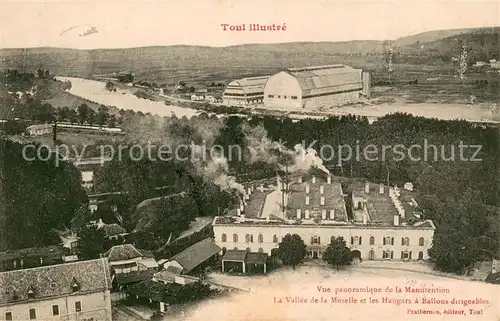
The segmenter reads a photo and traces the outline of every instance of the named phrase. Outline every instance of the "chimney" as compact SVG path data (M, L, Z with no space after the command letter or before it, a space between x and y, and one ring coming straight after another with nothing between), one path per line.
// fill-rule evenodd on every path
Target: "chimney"
M241 209L239 208L237 208L237 215L240 216L241 214Z
M369 194L370 190L370 186L369 182L366 182L365 185L365 193L368 194Z
M325 205L325 200L324 196L321 196L320 199L320 204L321 206Z
M325 220L327 219L327 214L326 210L322 210L322 219Z
M247 191L247 194L250 196L252 192L252 188L250 186Z
M306 194L309 194L310 188L309 184L306 184L305 190Z
M324 194L324 187L322 184L320 187L320 194Z
M240 211L243 212L244 210L244 206L242 203L240 206Z
M384 184L382 183L380 184L379 185L379 194L384 194Z
M330 173L327 177L327 184L331 184L331 176Z
M299 176L298 179L298 183L302 183L302 176Z
M307 208L305 211L305 219L309 219L309 211Z
M301 213L301 209L297 209L296 211L296 215L297 219L301 219L301 215L302 217Z
M316 178L313 174L312 179L312 183L315 184L316 182Z
M305 201L305 205L309 205L310 201L310 200L309 196L306 196Z
M401 209L400 214L402 218L405 218L405 210L403 209Z
M399 215L394 215L394 226L399 226L399 222L400 218Z
M336 210L332 209L330 211L330 220L334 220L335 218L335 211Z

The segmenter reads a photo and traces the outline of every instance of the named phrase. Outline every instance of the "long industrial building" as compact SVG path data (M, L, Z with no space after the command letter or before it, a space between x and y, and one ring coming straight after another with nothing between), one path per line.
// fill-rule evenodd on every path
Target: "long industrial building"
M224 104L229 105L243 105L262 104L264 97L264 87L269 77L270 76L260 76L258 77L253 77L236 80L231 81L226 87L223 96L223 100Z
M412 192L376 184L358 182L351 185L352 195L349 201L351 210L347 211L345 195L340 182L328 175L326 179L314 176L307 181L300 176L290 182L278 179L276 186L258 187L250 186L244 200L236 210L230 211L227 216L214 218L213 226L216 244L222 249L223 254L227 252L230 256L241 251L252 253L265 253L272 255L285 235L290 234L298 234L305 242L309 259L320 259L334 237L343 237L351 251L352 255L360 260L391 260L412 261L429 259L428 251L431 247L435 228L433 222L422 218Z
M280 72L272 76L268 79L264 89L264 104L266 107L279 109L311 109L328 108L358 101L363 96L369 97L371 78L371 74L362 70L339 64L334 65L318 66L299 68L290 68Z

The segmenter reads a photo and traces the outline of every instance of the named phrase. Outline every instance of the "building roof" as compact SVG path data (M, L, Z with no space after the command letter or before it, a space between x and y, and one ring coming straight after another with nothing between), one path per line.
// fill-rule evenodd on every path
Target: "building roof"
M285 71L296 78L304 94L315 89L322 89L332 87L336 87L355 84L356 88L362 88L362 84L360 74L362 70L339 64L334 65L316 66L297 68L290 68Z
M139 282L143 281L147 279L151 279L154 273L154 271L150 270L146 270L142 271L136 271L128 273L122 273L116 274L115 278L117 283L121 285L122 285Z
M182 269L176 266L170 265L172 266L167 267L167 269L154 274L154 278L160 281L171 282L175 282L175 277L179 275L181 275Z
M110 289L111 285L109 265L105 258L96 260L82 261L70 263L5 272L0 273L0 305L27 300L29 290L33 291L34 299L44 299L53 297L69 295L73 293L73 284L76 282L79 286L78 293L90 293L104 291Z
M249 77L231 81L226 87L225 92L231 92L240 91L247 94L252 93L259 92L263 92L265 84L267 83L269 76L260 76L256 77Z
M213 256L221 251L221 248L216 245L210 237L196 243L173 257L171 260L174 260L180 264L183 268L183 273L188 273L195 268Z
M247 255L247 251L243 250L228 250L222 258L222 260L229 261L241 261L241 262L245 261L246 255Z
M140 257L155 257L150 251L140 250L136 248L131 244L125 244L119 245L114 246L103 255L108 258L108 261L118 261L129 260Z
M0 252L0 262L13 260L17 259L34 257L38 258L42 257L46 259L62 259L64 252L62 246L57 246L37 247L29 248Z
M266 253L252 252L248 252L245 259L245 262L251 264L265 264L267 260L268 254Z
M158 264L154 258L148 258L138 261L138 264L142 265L147 268L150 269L154 269L158 267Z
M124 228L119 225L115 223L111 224L105 224L101 227L104 231L107 237L108 236L114 236L127 233L127 232Z

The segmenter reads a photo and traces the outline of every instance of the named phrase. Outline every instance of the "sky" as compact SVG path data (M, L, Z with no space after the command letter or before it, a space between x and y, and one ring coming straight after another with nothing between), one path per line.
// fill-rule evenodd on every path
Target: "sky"
M303 41L393 40L400 37L433 30L500 26L500 1L350 1L310 1L304 0L244 1L208 0L188 1L91 1L16 1L0 0L0 48L42 47L46 46L83 49L106 48L120 48L162 45L187 45L226 46L247 43L277 43ZM248 24L267 24L286 25L286 31L248 32ZM247 31L223 31L221 24L246 25Z

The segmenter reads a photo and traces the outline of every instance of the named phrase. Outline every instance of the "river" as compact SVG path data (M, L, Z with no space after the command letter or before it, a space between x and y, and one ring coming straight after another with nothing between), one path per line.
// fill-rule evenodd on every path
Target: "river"
M97 103L109 106L114 106L120 109L139 111L146 113L156 114L160 116L172 116L174 113L178 118L185 116L189 118L200 113L198 110L183 107L173 106L168 106L161 102L138 98L132 92L132 90L120 89L115 92L108 91L105 87L105 83L98 81L72 77L56 77L57 80L62 81L70 81L72 86L69 92L74 95L84 98Z
M447 120L461 119L473 122L486 122L499 123L500 117L497 112L492 114L491 109L494 105L485 103L481 104L471 105L452 103L454 104L430 103L420 103L416 104L388 104L365 106L345 106L333 109L323 115L307 115L302 113L295 113L289 110L275 111L296 121L305 118L323 119L329 115L356 115L368 117L371 122L382 116L393 113L402 112L417 116ZM72 88L68 91L72 94L102 104L109 106L114 106L120 109L139 111L146 113L156 114L160 116L170 116L175 115L179 117L185 116L189 118L200 113L202 111L185 107L173 106L168 106L159 101L153 101L136 97L131 90L125 89L120 89L115 92L111 92L105 89L105 82L73 77L65 77L59 76L55 79L62 81L70 80L72 84Z

